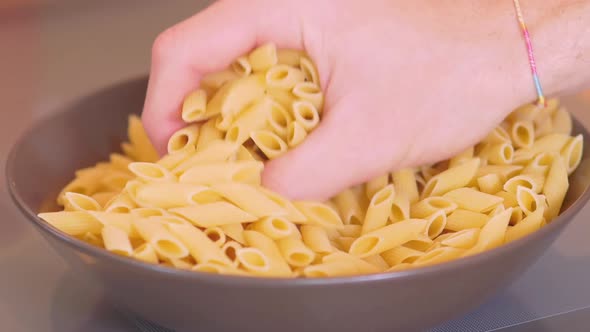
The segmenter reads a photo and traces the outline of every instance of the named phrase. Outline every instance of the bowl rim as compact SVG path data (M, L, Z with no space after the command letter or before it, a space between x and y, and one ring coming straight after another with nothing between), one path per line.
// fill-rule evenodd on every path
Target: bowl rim
M148 263L114 254L104 249L94 246L60 231L38 217L36 212L25 203L13 178L16 167L16 158L20 147L27 138L38 128L44 124L44 120L64 117L71 113L76 112L88 99L147 79L148 75L141 75L121 81L115 82L82 96L67 104L59 107L59 111L51 112L47 115L35 120L23 131L19 135L10 148L6 163L5 174L8 191L13 202L25 218L44 233L49 235L69 247L85 254L141 271L191 280L233 286L284 287L331 286L349 284L362 284L381 281L403 280L433 274L437 274L478 264L508 253L530 242L539 240L568 225L590 199L590 185L584 189L581 195L561 214L544 227L517 240L471 256L458 258L450 261L433 265L413 268L408 270L349 276L318 278L287 278L252 276L226 275L184 270ZM580 128L585 141L588 136L588 130L572 115L574 127Z

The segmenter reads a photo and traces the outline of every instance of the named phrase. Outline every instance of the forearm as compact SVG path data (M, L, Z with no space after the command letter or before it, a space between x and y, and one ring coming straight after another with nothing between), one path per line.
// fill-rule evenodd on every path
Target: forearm
M546 95L553 96L578 92L583 89L590 87L590 0L549 0L545 1L529 0L521 0L522 9L531 35L537 66L538 73ZM514 24L514 34L519 33L518 38L514 40L521 45L515 45L514 62L516 72L518 76L518 84L522 86L523 96L522 102L532 101L536 96L530 72L524 41L517 25Z

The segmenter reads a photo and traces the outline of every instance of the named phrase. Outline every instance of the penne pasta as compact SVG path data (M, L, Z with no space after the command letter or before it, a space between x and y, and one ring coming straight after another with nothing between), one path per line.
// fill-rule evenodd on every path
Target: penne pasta
M183 217L195 225L203 228L255 221L257 218L232 204L221 201L211 203L193 206L189 206L170 209L169 211Z
M257 72L264 71L268 69L277 64L278 60L277 51L275 45L271 43L267 43L258 47L251 52L248 56L248 61L252 69L252 71Z
M466 229L481 228L486 224L489 219L489 217L485 214L467 210L457 209L451 213L448 217L445 225L445 229L455 232L459 232Z
M422 198L441 195L452 190L467 186L475 176L480 164L480 160L477 158L473 158L472 160L466 161L460 165L449 169L435 176L427 182L422 194Z
M358 198L355 194L353 190L348 189L338 194L333 200L337 208L342 219L344 224L348 225L349 224L361 225L364 218L364 210L361 206Z
M170 231L188 250L190 254L198 264L213 263L225 266L230 266L234 264L229 260L218 246L214 242L210 240L204 232L191 225L170 224L167 227Z
M309 102L317 109L321 109L323 105L323 96L320 88L318 84L311 82L300 82L295 84L292 90L292 94L296 97Z
M133 249L127 233L116 227L108 225L106 225L101 229L101 234L103 241L104 247L109 251L115 254L123 256L133 256Z
M217 162L197 165L192 167L183 173L179 178L179 182L184 184L201 185L210 185L218 183L229 183L233 182L257 185L261 184L261 173L263 169L263 163L258 161L237 161L235 162Z
M272 132L267 130L260 130L252 132L250 136L254 142L267 158L272 159L279 157L287 151L287 143L283 139Z
M199 125L190 125L175 132L170 138L168 142L167 149L169 154L171 154L186 150L195 150L198 139L199 131Z
M305 129L300 123L296 122L290 122L287 129L287 142L288 146L292 148L297 146L298 145L303 142L307 135L307 131Z
M266 85L272 88L280 89L289 90L293 89L298 83L303 83L305 79L304 73L300 70L291 66L280 64L272 66L266 73L265 79Z
M456 209L459 206L448 198L442 197L429 197L422 200L417 203L411 205L410 210L410 216L413 218L424 218L429 216L435 213L440 210L443 210L447 215Z
M181 226L193 227L189 225L185 225L171 224L166 227L160 223L151 221L148 219L137 219L133 221L133 225L143 239L153 247L158 256L169 260L172 259L186 257L189 253L188 244L182 241L178 234L174 233L174 236L168 229Z
M292 272L287 262L283 257L279 248L275 242L261 233L254 231L244 231L244 235L247 243L252 249L257 249L266 259L268 268L264 271L257 271L264 275L283 277L287 277L291 276ZM245 249L240 249L238 252L238 258L242 264L241 254Z
M364 234L353 242L350 248L350 254L360 257L367 257L372 255L379 254L414 239L415 238L426 229L427 221L418 219L410 219L383 227L369 233Z
M513 209L509 208L506 210L491 218L481 230L476 244L464 253L465 256L473 255L481 252L485 250L489 250L499 246L504 242L510 217Z
M295 225L285 218L281 217L266 217L250 224L249 229L259 232L274 240L278 240L284 238L295 235L297 233L297 229Z
M314 251L307 247L304 243L299 237L293 236L289 236L277 240L277 244L280 251L284 258L290 266L297 267L304 267L310 265L314 261L315 257Z
M202 89L197 89L189 94L184 100L182 107L181 114L182 120L187 123L190 123L204 120L213 115L207 115L206 109L207 101L207 92Z
M255 187L247 184L232 182L222 183L214 184L211 189L227 200L248 213L258 218L270 216L283 216L287 215L287 211L281 206L269 198Z
M484 213L492 210L496 206L502 203L503 199L494 195L487 194L470 188L459 188L445 194L443 197L456 204L459 208L471 211Z
M539 209L534 212L525 218L517 224L513 226L508 227L505 238L505 242L508 243L519 239L533 232L537 231L541 227L543 220L543 209Z
M553 158L553 160L546 179L542 192L547 201L547 208L544 215L547 220L550 220L556 217L559 213L569 187L568 174L567 166L565 165L565 161L559 157Z
M396 189L397 196L406 196L410 203L415 203L418 201L419 197L417 181L418 181L416 177L413 169L403 169L391 173L392 179Z
M328 228L338 228L343 226L342 220L338 214L330 207L328 205L317 202L304 201L294 202L295 207L306 217L307 222L322 226Z
M391 209L395 195L394 186L390 184L379 190L373 195L368 207L364 221L362 225L362 234L365 234L385 226L391 212Z
M293 102L292 106L292 110L294 117L295 121L301 125L306 131L310 131L314 129L319 123L320 117L319 113L317 109L311 102L302 100Z

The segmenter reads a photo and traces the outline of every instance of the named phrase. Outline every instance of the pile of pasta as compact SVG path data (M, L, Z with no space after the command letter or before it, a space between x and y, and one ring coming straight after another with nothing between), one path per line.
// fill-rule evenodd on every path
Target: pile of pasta
M557 100L550 100L547 106L524 105L513 112L481 142L449 160L421 167L394 171L344 191L326 202L292 201L260 185L265 160L277 158L302 142L319 123L322 116L323 98L317 70L306 54L265 44L236 60L228 69L204 76L199 89L186 96L180 113L187 125L172 136L168 143L168 154L159 158L136 116L130 116L128 129L129 141L122 145L123 154L113 153L108 161L76 172L75 179L64 188L57 199L64 211L41 213L40 217L61 231L116 254L150 263L200 272L263 277L324 277L358 275L402 270L436 264L480 253L518 239L539 229L558 215L568 188L568 177L581 162L584 137L572 135L572 118Z

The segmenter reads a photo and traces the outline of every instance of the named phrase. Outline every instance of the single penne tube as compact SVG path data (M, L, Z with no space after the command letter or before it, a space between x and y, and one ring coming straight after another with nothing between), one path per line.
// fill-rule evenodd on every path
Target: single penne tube
M307 221L307 217L302 213L297 208L292 202L279 194L267 189L263 187L258 187L258 190L264 194L274 202L283 208L288 213L284 217L294 223L303 223Z
M486 159L490 165L508 165L512 163L514 156L514 148L510 142L500 143L492 144L483 149L478 156Z
M503 166L497 165L489 165L480 167L476 174L476 178L478 178L490 174L496 174L500 175L502 179L507 179L512 177L518 174L524 167L520 165L507 165Z
M411 203L416 203L419 199L419 195L417 181L414 169L407 168L390 173L394 184L397 196L406 196Z
M478 228L471 228L469 229L465 229L454 233L450 233L448 237L440 242L442 246L447 246L455 248L464 249L470 249L476 244L479 237L480 229Z
M257 231L265 235L274 240L278 240L284 238L295 235L297 229L295 225L284 217L270 216L272 217L265 217L257 221L250 224L249 229Z
M181 216L197 226L205 228L230 224L249 222L255 221L257 218L232 204L224 201L193 206L189 206L170 209L170 212Z
M97 235L101 232L103 225L86 211L62 211L58 212L47 212L38 214L38 217L42 219L57 229L69 235L76 236L80 236L89 233Z
M312 250L317 253L323 254L333 252L334 250L326 231L323 227L316 225L302 225L300 229L302 240L305 245Z
M205 235L218 246L221 248L225 243L226 241L226 236L222 229L219 227L215 226L215 227L206 228L204 231Z
M71 192L66 192L64 195L64 207L66 211L96 211L101 209L101 205L95 200L91 197L82 194Z
M492 210L496 206L502 203L503 199L497 196L488 194L469 188L459 188L445 194L443 197L455 203L459 208L471 211L484 213Z
M201 125L197 142L196 147L196 151L199 152L204 150L213 142L219 141L224 137L224 133L215 126L218 116L210 119Z
M547 208L544 217L549 221L558 216L569 187L568 172L565 162L560 156L553 159L553 160L546 179L542 192L547 201Z
M515 225L507 228L505 239L505 244L519 239L525 236L538 230L542 227L543 217L543 209L539 209L534 212Z
M143 243L143 244L133 250L133 252L132 257L138 260L148 263L157 264L159 260L158 259L156 252L152 245L148 243Z
M287 142L288 146L292 148L297 146L303 142L307 135L307 131L305 129L300 123L294 121L289 123L287 130Z
M516 198L518 205L527 216L531 214L538 209L545 209L547 205L545 197L541 195L536 193L530 189L521 186L517 188Z
M258 189L258 187L238 182L227 182L225 183L219 183L211 185L211 189L227 200L231 202L243 210L259 218L270 216L283 216L287 215L287 211L280 205L276 203Z
M514 225L518 223L523 219L524 215L524 214L521 208L519 207L514 207L513 209L512 207L512 212L509 223L510 225Z
M139 162L134 162L129 165L129 170L134 174L140 179L144 181L153 182L176 181L176 177L167 169L160 165L155 163Z
M468 161L474 157L474 148L473 146L466 149L449 160L449 168L455 167L461 164L466 161Z
M143 162L154 162L158 160L159 156L156 150L152 144L144 128L140 119L137 115L131 115L128 119L128 135L130 142L133 146L134 151L136 160Z
M261 233L254 231L244 231L244 236L249 247L259 250L266 258L268 262L268 270L263 273L264 275L273 276L279 276L287 277L292 275L292 271L276 243L271 239ZM238 252L238 260L239 258L240 250Z
M322 263L344 262L356 268L359 272L364 273L375 273L380 272L378 268L372 264L367 262L363 259L345 252L335 252L330 254L326 255L322 258Z
M338 228L344 225L343 224L342 220L336 211L327 205L322 203L309 201L301 201L297 202L294 202L295 207L306 217L307 222L318 225L328 228Z
M253 72L257 72L264 71L268 69L277 64L278 60L277 51L275 45L271 43L267 43L258 47L251 52L248 56L248 61L251 67Z
M222 118L230 119L235 117L249 105L263 97L265 93L265 84L263 75L249 75L251 76L241 77L229 82L221 87L210 100L207 106L207 113L216 115L221 114Z
M503 190L503 184L501 176L499 174L491 173L477 178L477 184L481 192L488 194L494 194L499 191Z
M568 175L574 172L577 168L581 162L582 158L583 150L583 137L580 133L578 136L571 138L568 142L562 149L560 154L566 162L566 166L568 167Z
M476 244L464 253L465 256L474 255L486 250L490 250L501 245L504 241L510 218L513 209L509 208L491 218L482 228Z
M135 219L133 222L133 226L144 240L152 245L159 257L166 259L181 258L186 257L189 253L188 245L182 241L176 233L174 235L169 231L170 227L183 226L194 227L190 225L186 225L170 224L166 226L148 219Z
M287 109L279 103L271 99L270 98L269 109L267 116L267 120L268 126L274 134L275 134L283 140L286 141L288 136L288 130L289 124L293 122L293 118Z
M506 181L503 187L503 190L516 194L518 187L524 187L530 189L536 193L540 193L543 189L544 183L545 181L544 176L535 174L522 174L511 178Z
M402 245L386 251L381 254L381 256L387 263L391 267L399 264L406 263L413 263L416 259L424 254L424 252L409 248Z
M513 144L518 148L531 148L535 140L534 126L532 121L516 121L512 123L509 131Z
M174 236L187 248L190 255L194 258L197 263L214 263L227 266L233 265L233 263L229 260L218 246L214 242L210 240L204 232L191 225L170 224L166 226Z
M350 254L361 257L367 257L372 255L379 254L387 250L391 249L407 242L415 238L426 229L427 221L420 219L410 219L383 227L369 233L364 234L353 242L350 249Z
M142 185L137 188L135 200L142 206L146 207L167 209L192 205L209 203L222 200L222 197L206 186L196 185L185 183L160 183L156 182Z
M539 175L544 177L546 176L553 161L556 156L556 153L547 153L543 152L536 155L525 167L520 174L526 175L524 174L528 174Z
M190 146L185 149L177 152L173 154L168 154L163 157L156 163L164 167L170 171L174 170L177 166L185 161L195 154L195 148Z
M484 226L489 220L489 216L485 214L467 210L457 209L450 214L447 218L445 229L452 231L457 232L467 229L480 228Z
M418 266L428 266L443 263L458 258L467 251L462 249L451 247L439 247L441 248L436 248L428 252L417 258L413 265Z
M105 204L104 209L106 212L125 213L129 213L133 209L137 207L136 203L132 199L130 195L126 193L122 193L113 197L110 201Z
M337 208L342 219L344 224L349 225L347 224L361 225L364 219L364 215L365 209L362 208L355 192L351 189L346 189L335 196L333 200Z
M187 170L195 166L204 164L228 161L232 156L235 156L239 146L233 143L219 139L209 143L205 148L193 154L174 168L172 172L174 174L181 174ZM204 125L202 126L200 138L201 136L202 138Z
M366 234L375 230L381 228L387 224L387 221L391 212L391 208L395 195L394 185L388 184L373 195L368 207L362 227L362 234Z
M288 146L286 142L280 137L276 134L268 130L259 130L251 133L250 137L267 158L272 159L276 158L282 155L287 152Z
M430 179L427 183L422 193L422 198L430 196L438 196L455 189L467 186L472 180L475 177L480 164L480 159L474 158L463 163L458 166L448 169Z
M413 239L404 243L403 245L409 248L420 251L425 252L426 252L435 245L434 241L424 234L420 233Z
M526 165L531 162L534 158L539 152L536 152L529 149L517 149L514 153L514 157L512 163L515 167L515 165L519 165L523 166Z
M181 112L181 117L184 122L189 123L205 120L208 118L206 110L207 100L207 94L206 90L202 89L198 89L193 91L186 96L183 102Z
M564 134L571 135L573 126L573 122L570 113L562 107L556 110L551 117L552 128L551 128L554 133Z
M226 235L226 236L243 245L246 243L245 240L243 233L244 229L243 224L239 223L236 223L232 224L227 224L218 226L223 230L223 231Z
M105 249L115 254L128 257L133 255L133 249L127 233L116 227L108 225L106 225L101 229L101 234L103 241Z
M444 210L439 210L427 218L427 224L425 229L424 234L425 235L432 239L436 238L438 236L442 233L445 228L447 220L446 214Z
M133 226L133 220L137 219L137 216L127 213L120 213L97 211L92 211L88 213L104 226L110 226L115 227L121 230L126 233L128 237L133 238L138 238L139 236L138 232Z
M391 210L389 218L392 222L396 222L411 218L410 217L410 203L408 199L405 195L400 195L396 193L391 206Z
M252 72L252 67L250 63L249 62L248 57L244 56L240 56L236 60L232 62L230 66L233 71L240 76L244 77L250 75Z
M212 163L195 165L183 173L179 178L179 182L184 184L203 185L212 185L218 183L236 182L257 185L261 184L261 173L263 169L263 163L258 161L238 161L234 162L216 162Z
M314 129L318 125L320 121L320 117L318 109L310 102L303 100L293 102L292 107L292 111L295 121L301 125L308 132Z
M277 245L283 257L287 262L290 266L297 267L304 267L309 265L313 262L315 258L315 254L313 250L307 247L304 243L299 237L293 236L289 236L280 239L276 241Z
M323 105L323 95L320 87L318 84L311 82L299 82L293 87L292 91L293 95L301 99L309 102L313 104L316 109L320 110Z
M167 150L169 154L177 153L178 152L189 149L190 150L195 150L198 139L199 129L199 125L190 125L177 131L172 135L168 141Z
M494 144L499 143L511 143L511 138L509 134L503 127L499 126L498 126L488 134L488 136L481 141L484 143Z
M267 98L263 98L250 106L247 109L240 113L230 126L225 135L225 140L240 145L249 139L252 132L265 128L267 125L267 120L270 116L271 104L271 100Z
M131 210L130 213L132 216L140 218L146 218L154 216L161 216L168 215L168 214L164 209L156 208L150 208L145 207L141 208L136 208Z
M374 266L381 271L385 271L386 270L390 267L386 261L379 255L374 255L362 259L364 260L364 261Z
M300 57L300 62L299 66L305 77L306 81L312 82L318 85L319 86L320 84L319 75L315 66L311 60L305 56Z
M534 153L549 152L560 152L565 145L567 144L570 139L569 135L554 133L555 134L550 134L540 138L535 141L529 150Z
M196 264L193 259L189 256L184 258L178 259L173 258L168 261L174 268L184 270L192 270L192 269Z
M431 196L433 197L428 197L410 206L410 216L413 218L425 218L431 215L440 210L443 210L447 214L449 214L456 209L457 209L458 205L448 198L443 197L439 197Z
M290 90L294 88L297 84L305 81L305 77L303 72L299 69L291 66L281 64L277 64L268 69L266 73L265 78L266 85L272 88L279 89Z
M385 187L389 184L389 174L386 174L379 176L372 179L368 181L365 185L365 192L368 199L371 200L374 195ZM394 188L390 190L394 191Z
M232 265L236 267L237 267L239 263L237 259L237 253L239 249L243 248L243 246L239 243L235 241L230 240L225 243L221 248L221 250L229 260L233 263Z

